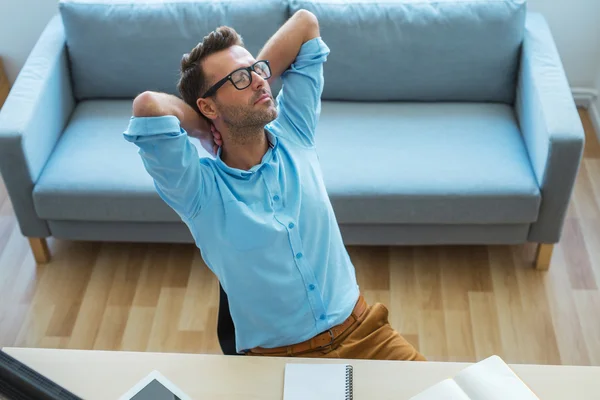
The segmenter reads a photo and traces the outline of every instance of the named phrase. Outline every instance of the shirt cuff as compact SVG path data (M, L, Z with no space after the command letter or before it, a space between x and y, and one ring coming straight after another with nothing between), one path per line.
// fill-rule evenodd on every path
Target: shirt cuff
M152 136L150 135L181 133L181 129L179 120L177 117L169 115L170 116L148 117L131 117L127 130L123 133L128 140L141 136Z
M301 47L294 64L299 67L301 66L325 62L330 52L329 48L324 41L320 37L316 37L304 43Z
M303 52L310 53L329 53L330 49L322 39L321 37L316 37L304 43L301 47L299 54L302 54Z

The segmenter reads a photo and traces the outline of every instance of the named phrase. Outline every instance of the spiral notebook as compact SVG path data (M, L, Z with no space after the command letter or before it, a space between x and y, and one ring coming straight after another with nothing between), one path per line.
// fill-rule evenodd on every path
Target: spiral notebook
M285 370L284 387L284 400L353 400L353 369L352 365L344 364L286 364Z

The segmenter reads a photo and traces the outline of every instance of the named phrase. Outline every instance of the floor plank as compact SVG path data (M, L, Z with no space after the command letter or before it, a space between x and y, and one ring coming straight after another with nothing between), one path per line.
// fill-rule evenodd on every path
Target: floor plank
M546 291L550 309L553 326L562 363L573 365L590 365L590 360L582 331L582 327L579 316L572 293L572 287L566 269L562 246L556 246L554 254L554 261L553 268L549 269Z
M472 334L476 359L483 359L495 354L501 357L505 358L500 337L500 331L498 324L497 306L495 300L494 294L489 292L469 292L469 306Z

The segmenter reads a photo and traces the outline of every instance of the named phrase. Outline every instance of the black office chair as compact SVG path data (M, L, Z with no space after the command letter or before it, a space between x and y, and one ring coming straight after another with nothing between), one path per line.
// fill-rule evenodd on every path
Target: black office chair
M227 295L219 283L220 295L217 328L217 333L220 346L224 355L239 355L236 350L235 335L235 329L230 312L228 299Z

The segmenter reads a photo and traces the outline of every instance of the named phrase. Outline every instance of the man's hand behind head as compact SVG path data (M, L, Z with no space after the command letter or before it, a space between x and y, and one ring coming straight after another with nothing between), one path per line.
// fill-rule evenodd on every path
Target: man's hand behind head
M187 132L189 136L199 139L202 145L207 151L211 155L215 156L219 146L222 146L222 139L220 134L208 120L202 117L192 108L181 99L170 94L146 91L137 96L133 103L133 115L136 117L156 117L172 115L179 119L181 127Z
M194 129L187 131L189 136L199 139L204 149L211 155L216 156L219 147L222 146L222 137L220 133L214 126L215 125L210 124L210 128L208 130L204 129Z

